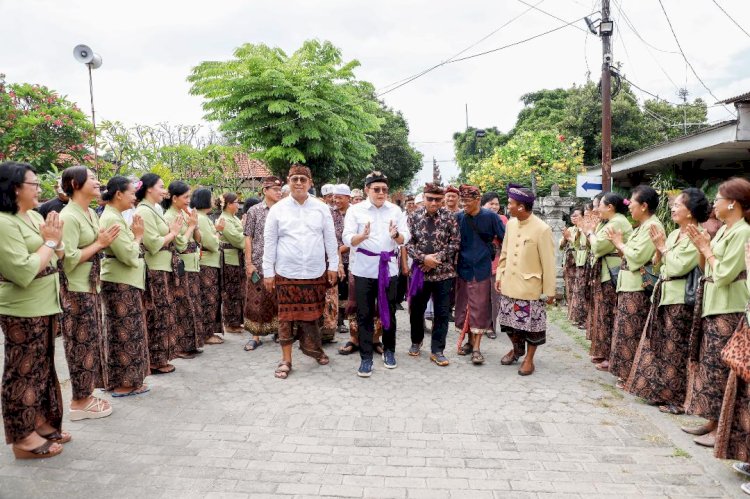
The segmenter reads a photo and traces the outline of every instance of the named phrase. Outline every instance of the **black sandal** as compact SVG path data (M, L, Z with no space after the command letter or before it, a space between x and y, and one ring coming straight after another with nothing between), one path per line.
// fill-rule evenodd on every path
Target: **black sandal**
M174 365L168 364L168 365L161 368L151 368L149 372L153 375L157 375L168 374L173 372L177 369Z
M345 345L338 349L338 353L341 355L349 355L358 351L359 351L359 346L350 341L348 341Z

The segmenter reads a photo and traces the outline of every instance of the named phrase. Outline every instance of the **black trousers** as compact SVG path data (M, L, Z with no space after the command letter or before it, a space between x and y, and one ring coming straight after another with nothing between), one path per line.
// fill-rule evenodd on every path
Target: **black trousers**
M344 263L344 275L343 279L339 279L338 285L339 307L338 320L337 322L339 326L343 325L345 317L345 312L347 304L349 292L349 274L348 263Z
M449 326L450 298L453 285L453 278L439 281L425 281L421 290L411 298L410 309L411 343L421 344L424 339L424 316L428 301L432 297L434 314L432 330L431 353L442 353L446 345L446 338Z
M360 277L355 275L355 287L357 307L357 317L360 354L361 359L372 359L373 351L374 318L378 316L378 308L376 304L378 293L378 279ZM382 341L384 350L395 352L396 338L396 327L395 308L398 276L394 276L390 278L387 292L388 306L390 317L390 325L389 329L383 328Z

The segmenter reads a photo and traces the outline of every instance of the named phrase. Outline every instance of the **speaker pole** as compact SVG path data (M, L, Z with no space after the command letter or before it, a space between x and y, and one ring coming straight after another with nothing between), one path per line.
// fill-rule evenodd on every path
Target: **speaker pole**
M92 65L91 62L87 64L89 80L90 97L92 118L93 128L93 138L94 160L94 168L96 173L98 173L99 166L98 163L98 156L97 139L96 124L94 103L93 90Z

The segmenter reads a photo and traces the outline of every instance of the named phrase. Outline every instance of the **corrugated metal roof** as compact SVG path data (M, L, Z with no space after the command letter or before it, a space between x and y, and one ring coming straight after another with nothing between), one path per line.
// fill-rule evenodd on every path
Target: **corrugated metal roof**
M734 119L720 122L706 127L686 135L676 137L667 141L659 143L637 150L616 158L612 160L613 165L616 163L649 150L655 149L676 142L683 141L692 137L703 134L730 124L736 124L738 120ZM590 170L601 168L601 164L586 167Z
M717 104L728 104L737 102L742 101L750 101L750 92L746 92L746 93L724 100L717 102Z

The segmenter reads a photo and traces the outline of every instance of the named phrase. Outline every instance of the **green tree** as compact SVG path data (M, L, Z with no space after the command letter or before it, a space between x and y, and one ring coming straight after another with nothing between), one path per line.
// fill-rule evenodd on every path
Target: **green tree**
M266 161L274 173L284 175L289 163L302 162L310 166L318 182L362 172L377 150L368 140L368 134L379 130L378 104L368 96L373 94L373 85L355 79L354 71L359 65L359 61L344 62L340 50L328 42L309 40L290 56L280 49L260 44L244 44L235 50L233 59L226 61L205 61L194 68L187 80L192 83L191 94L203 96L207 120L220 122L219 129L231 140L240 143Z
M422 169L422 154L412 147L408 142L409 130L408 124L400 111L395 111L381 102L379 108L378 115L382 122L381 129L371 135L370 141L376 148L376 153L372 160L372 169L381 171L388 176L391 189L398 190L408 188L414 177ZM363 176L350 178L350 183L355 186L360 187L364 180Z
M53 165L60 169L73 165L87 162L93 159L85 146L92 129L87 117L74 104L47 87L25 83L5 84L4 75L0 74L0 160L12 160L30 163L40 172L50 170Z
M560 124L563 123L567 115L567 103L569 95L576 89L563 89L559 88L550 90L544 89L538 91L525 94L520 99L524 105L523 109L519 112L513 134L522 131L555 130L560 130Z
M481 162L481 160L492 155L495 149L505 144L508 140L509 136L501 132L495 127L484 129L484 136L477 137L477 128L470 127L463 132L456 132L453 136L455 157L459 168L458 182L463 182L468 178L468 174Z
M505 192L508 183L516 183L530 187L532 175L536 181L537 195L544 196L549 194L553 184L558 184L562 193L574 194L577 174L583 172L583 150L580 138L568 138L551 131L522 131L513 136L506 144L498 148L492 156L481 161L477 168L468 175L468 181L480 187L484 192L492 190L498 192L503 202L507 201Z
M686 102L676 106L663 101L655 100L646 100L643 107L649 138L655 142L670 140L697 131L707 123L707 105L702 99L698 98L691 103Z

